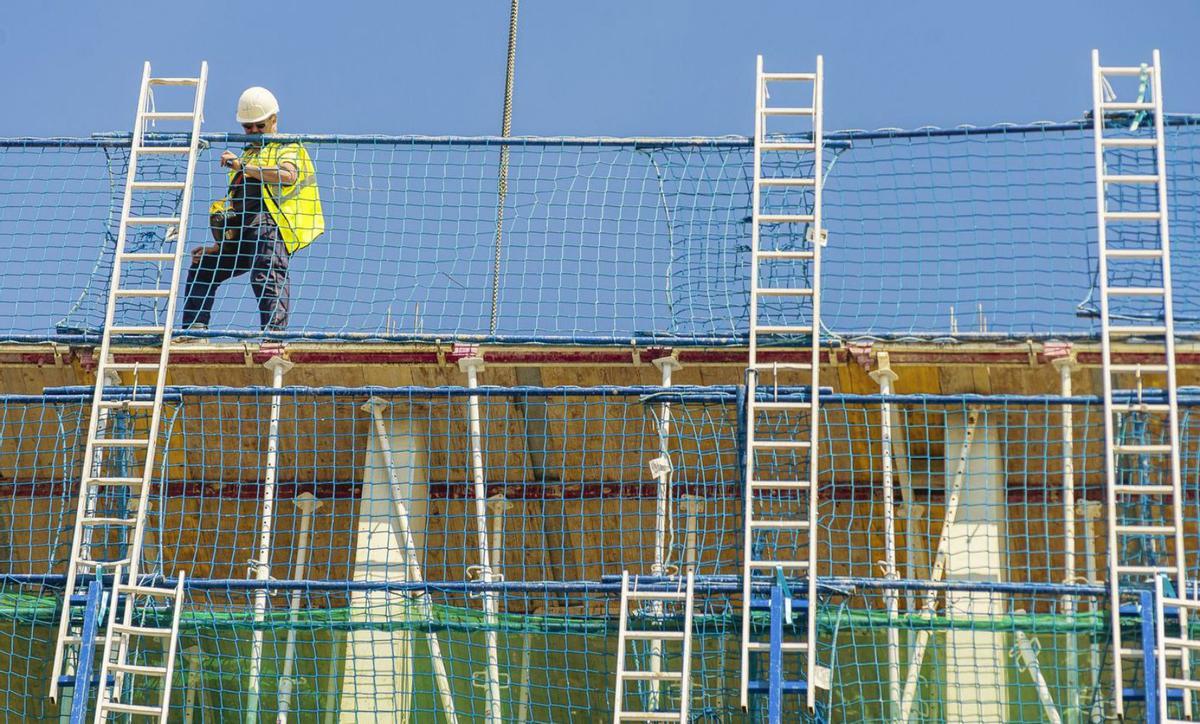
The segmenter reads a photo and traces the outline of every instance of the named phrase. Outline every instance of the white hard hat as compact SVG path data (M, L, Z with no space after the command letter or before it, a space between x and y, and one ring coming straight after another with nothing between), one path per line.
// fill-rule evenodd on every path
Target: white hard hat
M279 105L274 95L266 88L256 86L246 89L241 95L238 102L236 118L239 123L243 124L260 122L279 112Z

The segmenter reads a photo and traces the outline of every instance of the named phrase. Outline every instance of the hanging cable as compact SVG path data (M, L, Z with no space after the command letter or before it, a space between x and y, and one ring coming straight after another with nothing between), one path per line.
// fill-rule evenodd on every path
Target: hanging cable
M494 249L491 310L489 332L494 336L497 328L499 292L502 254L502 232L506 197L509 154L510 149L507 143L501 144L498 186L497 220ZM512 0L510 17L504 99L503 104L501 137L508 138L511 132L512 98L514 79L518 10L519 0Z

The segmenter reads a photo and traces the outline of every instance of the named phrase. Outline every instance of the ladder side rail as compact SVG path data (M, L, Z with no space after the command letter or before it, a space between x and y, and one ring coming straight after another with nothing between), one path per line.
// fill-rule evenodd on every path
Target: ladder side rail
M628 590L629 576L627 568L622 574L620 601L617 660L616 673L616 685L614 693L613 712L613 723L617 724L621 721L623 714L623 704L625 684L625 658L626 634L628 622Z
M49 692L50 701L57 701L59 692L58 677L63 665L71 613L70 597L75 588L78 571L77 561L83 537L89 487L88 478L91 474L96 451L95 440L99 424L100 402L105 388L106 362L109 352L111 337L110 331L115 313L116 290L120 280L120 257L126 241L127 223L131 202L132 184L136 174L137 148L141 138L141 122L149 93L150 65L148 61L144 65L131 143L125 190L114 255L113 270L109 288L98 363L87 432L83 464L81 470L82 479L79 491L69 557Z
M757 296L753 291L757 287L759 271L761 150L764 98L763 58L758 54L756 61L756 72L753 157L753 174L751 208L751 291L749 303L749 328L747 384L745 466L743 480L743 497L742 623L741 630L739 699L741 709L746 712L749 707L749 669L751 626L751 563L753 547L753 485L756 455L754 447L756 416L755 406L757 377Z
M689 720L691 689L690 680L692 648L691 640L694 612L694 572L689 570L686 574L686 587L684 621L684 630L682 646L681 678L680 691L680 724L687 724Z
M1174 320L1173 315L1173 290L1171 263L1163 98L1162 93L1162 68L1159 50L1155 49L1152 54L1153 80L1154 126L1157 145L1155 150L1161 255L1161 279L1163 290L1163 306L1167 376L1168 410L1173 523L1174 531L1175 584L1177 592L1187 591L1187 568L1185 556L1182 479ZM1177 608L1181 637L1188 638L1188 608L1181 606ZM1181 657L1183 679L1190 678L1190 656L1185 648ZM1184 711L1186 719L1192 718L1192 694L1184 691ZM1160 668L1159 677L1165 680L1166 668Z
M103 724L104 720L103 709L105 703L114 699L119 688L119 683L122 672L112 674L114 683L111 687L108 683L112 661L114 639L111 632L116 622L119 599L116 594L122 566L118 566L115 572L114 585L108 600L108 612L103 645L97 697L95 711L95 724ZM125 643L126 634L121 634L122 641L118 645Z
M1104 114L1102 89L1103 81L1098 49L1092 51L1093 139L1096 186L1098 250L1098 281L1100 288L1102 375L1103 392L1107 536L1108 551L1110 628L1113 645L1113 686L1117 716L1124 716L1122 657L1122 640L1120 618L1119 553L1116 525L1117 518L1116 483L1116 461L1114 449L1111 348L1107 267L1106 195L1103 179L1105 168L1103 141Z
M137 511L138 520L131 545L128 578L132 586L137 584L145 529L144 523L155 462L167 368L170 352L171 335L176 307L178 286L186 243L186 230L190 211L191 195L199 150L200 131L207 79L207 62L203 60L195 92L192 125L189 141L190 145L180 206L179 224L177 228L175 258L172 267L170 283L163 325L163 343L160 351L158 372L156 376L153 404Z
M808 604L807 619L806 704L810 713L815 710L815 690L817 655L817 613L818 531L817 522L820 408L819 401L820 361L820 319L822 216L821 207L823 175L822 168L823 122L823 55L817 55L813 92L813 116L814 174L812 265L810 284L812 289L811 322L811 362L809 462L809 490L808 529L805 534L808 540Z
M165 671L160 702L161 713L159 720L160 724L167 724L170 711L170 699L172 687L176 653L178 645L178 636L182 606L185 598L185 575L184 571L179 571L173 601L173 607L171 627L171 635L169 639L164 664ZM201 88L204 81L202 72Z

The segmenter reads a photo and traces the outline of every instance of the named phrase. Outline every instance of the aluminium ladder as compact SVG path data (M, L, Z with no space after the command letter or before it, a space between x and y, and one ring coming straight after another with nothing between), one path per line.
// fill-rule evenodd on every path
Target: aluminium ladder
M1121 628L1122 598L1150 585L1161 575L1170 576L1176 591L1186 591L1186 566L1183 527L1176 371L1160 58L1155 49L1152 66L1101 67L1097 50L1092 53L1093 116L1098 226L1098 271L1101 317L1106 466L1107 536L1114 696L1117 716L1124 716L1125 699L1144 698L1150 707L1157 693L1125 688L1126 672L1137 672L1144 653ZM1117 442L1115 414L1139 414L1159 425L1167 442L1159 444ZM1151 134L1112 133L1104 127L1107 112L1152 113ZM1151 363L1113 364L1113 341L1136 337L1163 339L1138 350L1142 356L1159 358ZM1135 76L1151 81L1152 97L1117 101L1108 79ZM1165 539L1165 548L1150 560L1130 560L1129 544L1147 536ZM1153 462L1164 474L1156 484L1140 484L1122 479L1120 471ZM1164 375L1166 400L1147 404L1140 399L1143 374ZM1138 388L1136 399L1122 394L1114 401L1114 375L1135 374ZM1153 165L1153 171L1109 173L1108 160L1132 159L1131 164ZM1135 504L1151 512L1152 519L1131 523L1122 518L1118 506ZM1164 652L1179 663L1184 679L1190 677L1186 645ZM1177 608L1181 637L1188 637L1186 607ZM1151 323L1139 322L1136 317L1145 313L1147 301L1157 317ZM1141 203L1135 209L1120 208L1129 191ZM1184 696L1185 717L1191 718L1191 696ZM1124 280L1141 276L1153 279L1138 285ZM1137 195L1136 190L1147 187L1155 192ZM1137 314L1126 311L1129 304Z
M781 578L785 573L805 575L807 605L802 635L789 629L775 645L778 652L794 661L802 653L805 682L812 683L816 674L817 512L820 322L820 252L823 236L821 215L823 59L818 54L814 73L766 73L760 55L757 62L753 173L749 326L749 364L747 373L740 689L741 708L748 711L753 662L771 652L772 642L752 631L752 609L763 598L752 595L755 583ZM758 400L759 373L790 371L806 377L810 390L808 400ZM808 307L802 325L760 321L760 302L767 298ZM811 103L806 106L767 106L770 83L811 84ZM811 162L811 176L801 177L763 175L763 154L781 154ZM761 347L786 345L778 340L781 335L807 337L803 362L771 362L760 359ZM768 135L767 119L781 115L811 119L811 137L802 140ZM763 229L807 228L805 249L763 249ZM763 267L774 263L808 272L808 286L764 286L761 282ZM760 513L755 505L780 499L798 502L800 513L781 517ZM777 456L790 460L800 459L799 474L779 474ZM815 709L815 687L797 682L793 690L803 690L808 711ZM768 536L770 551L759 550L759 536ZM781 424L791 437L782 440L778 435Z
M119 653L115 662L106 654L100 665L114 674L100 679L99 702L108 701L108 711L155 717L166 722L173 661L161 668L128 664L129 639L170 638L167 655L174 653L174 629L133 625L134 600L139 594L167 600L176 622L183 602L182 585L162 590L139 586L140 566L178 286L186 245L186 225L197 159L208 66L202 62L198 77L178 78L152 77L149 62L144 65L130 149L126 182L105 315L64 594L50 684L50 699L57 700L61 686L74 686L74 696L87 696L89 682L77 682L68 674L83 648L99 645ZM109 610L105 632L95 640L84 641L78 619L89 579L115 574L115 585L107 597ZM160 702L135 711L118 709L123 679L130 676L158 679ZM138 336L147 346L158 347L157 364L113 363L109 357L114 336ZM138 178L139 160L147 154L185 159L184 177L177 180L144 180ZM163 86L180 86L194 88L193 106L189 111L163 112L152 109L154 88ZM133 199L164 192L178 195L177 214L164 216L134 215ZM117 305L132 300L152 300L156 306L156 324L137 325L117 323ZM187 121L187 142L145 144L146 125L161 121ZM163 228L164 249L154 252L126 251L133 228ZM140 382L154 393L120 397L111 388L119 383L118 372L132 372L136 391L138 372L154 377ZM137 458L129 474L112 475L103 467L104 453L120 450ZM107 493L127 493L137 509L112 513L97 510L96 503ZM148 264L159 271L154 287L121 284ZM138 425L114 426L106 423L111 411L142 414ZM114 532L130 538L116 558L101 555ZM124 613L116 619L115 608L124 601Z
M691 636L694 608L694 575L687 571L683 590L661 590L662 584L651 584L651 590L639 590L636 580L631 589L628 571L623 571L621 581L618 649L613 722L658 721L688 723L689 719L691 650ZM626 667L627 643L641 639L653 643L679 642L681 664L679 671L649 670L631 670ZM643 682L678 685L679 702L677 710L633 711L625 710L625 698L628 685ZM683 604L683 620L682 631L651 628L633 630L629 629L629 603L638 601L650 602L651 620L661 624L665 604ZM666 697L651 697L660 703Z
M1157 662L1157 686L1155 692L1148 692L1147 709L1153 705L1157 706L1157 721L1166 724L1182 723L1190 720L1169 717L1168 703L1176 693L1185 701L1200 693L1200 682L1192 671L1180 678L1168 675L1167 650L1185 651L1199 647L1197 641L1189 637L1186 629L1168 632L1164 620L1174 612L1174 617L1181 618L1180 613L1185 611L1200 617L1200 599L1187 597L1183 592L1175 597L1166 595L1162 577L1155 578L1155 642L1154 652Z

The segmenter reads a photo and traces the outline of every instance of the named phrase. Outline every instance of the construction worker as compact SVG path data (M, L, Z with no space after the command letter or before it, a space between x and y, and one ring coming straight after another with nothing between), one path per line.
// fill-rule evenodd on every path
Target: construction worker
M254 140L239 155L227 149L220 157L220 166L229 168L228 196L210 205L210 225L215 243L192 250L192 264L188 272L182 322L185 332L207 330L216 290L226 280L250 271L250 282L258 301L261 328L265 331L281 331L287 328L290 303L288 270L291 255L313 242L325 229L314 166L305 147L299 143ZM277 134L279 104L269 89L253 86L242 93L237 106L237 119L246 134Z

